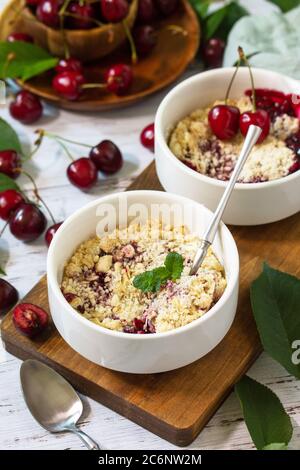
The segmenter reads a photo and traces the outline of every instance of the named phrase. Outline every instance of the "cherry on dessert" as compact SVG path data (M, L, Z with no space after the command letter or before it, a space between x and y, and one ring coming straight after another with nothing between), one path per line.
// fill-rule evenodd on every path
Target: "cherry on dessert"
M295 161L297 162L294 162L292 166L291 166L289 170L289 174L291 174L297 172L299 169L300 171L300 161Z
M268 135L269 135L271 122L269 115L265 110L257 109L256 111L250 112L244 112L240 117L240 130L243 136L246 136L250 125L255 125L261 128L262 132L260 137L257 142L258 144L263 142Z
M55 68L55 70L59 75L59 73L71 71L76 72L82 73L83 71L83 66L82 64L78 59L69 57L71 58L65 59L60 59L58 63Z
M7 149L9 150L4 150L0 151L0 173L3 173L12 178L15 179L19 176L20 172L18 170L21 166L21 160L18 154L15 150L11 149Z
M119 64L112 66L106 71L105 76L105 80L108 90L113 93L120 96L124 95L129 89L133 81L133 76L131 67L125 64Z
M40 0L37 6L36 15L39 21L48 26L52 28L57 28L60 26L60 22L59 11L62 4L61 0Z
M207 41L206 41L203 47L203 59L206 66L210 68L214 68L221 67L222 65L223 58L225 47L225 43L222 39L218 38L211 38Z
M55 234L62 224L62 222L54 224L48 228L45 234L45 241L48 247L49 247Z
M15 326L20 332L29 337L33 338L46 329L49 323L49 317L47 312L41 308L33 304L27 303L21 303L14 308L13 313L13 322Z
M0 218L3 220L8 221L12 213L19 207L21 203L25 202L25 201L22 195L17 191L12 189L8 189L0 193Z
M143 146L147 148L152 151L154 151L155 138L154 123L150 123L152 124L147 125L142 131L140 135L140 140Z
M34 240L38 238L44 231L46 227L47 223L46 219L44 215L38 207L32 203L26 202L20 204L16 211L12 215L9 221L9 225L11 233L18 239L25 242L29 242Z
M12 42L21 41L29 43L33 43L33 37L25 33L15 32L13 33L12 33L7 36L7 40L8 42Z
M300 132L298 132L288 137L285 141L287 147L293 151L298 158L300 158Z
M157 6L160 12L165 16L170 16L176 9L178 4L178 0L155 0Z
M90 158L96 166L97 170L107 174L112 174L117 172L122 167L123 163L123 158L120 150L112 141L108 140L104 140L97 145L92 148L89 155Z
M86 2L85 3L71 2L66 11L72 14L77 16L71 16L67 17L67 26L72 29L89 29L96 25L92 20L96 17L96 13L94 5Z
M157 15L157 10L154 4L154 0L139 0L138 4L137 21L140 24L150 23L156 19Z
M208 121L211 129L214 134L221 140L228 140L233 138L237 133L239 129L240 112L237 107L224 104L215 106L211 109L208 115Z
M9 110L12 117L17 120L25 124L30 124L36 122L41 116L43 112L43 107L40 100L37 96L26 90L22 90L16 95L14 100L10 104Z
M149 25L142 25L144 26L139 26L134 30L133 35L134 40L137 51L139 55L145 55L149 53L154 47L156 44L156 36L155 31L153 27Z
M18 293L16 289L9 283L5 280L1 278L0 279L0 315L6 314L17 302L18 300Z
M67 175L71 183L79 188L83 190L87 190L91 188L96 184L97 180L97 169L93 161L89 158L83 157L74 161L68 166L67 171Z
M77 100L80 96L82 92L82 86L85 81L83 76L81 72L73 71L66 71L56 75L53 79L52 86L56 92L64 98L68 100L73 101Z
M101 0L101 12L103 19L107 21L108 22L114 23L122 21L127 15L129 10L129 6L127 1L125 0Z

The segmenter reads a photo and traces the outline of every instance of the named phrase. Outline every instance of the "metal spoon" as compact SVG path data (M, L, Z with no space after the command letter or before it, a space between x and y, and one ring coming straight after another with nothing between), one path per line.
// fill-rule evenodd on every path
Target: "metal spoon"
M71 385L61 376L49 367L36 360L27 360L21 365L20 373L21 385L25 401L32 415L41 426L52 433L69 431L75 434L79 437L89 450L100 450L99 445L85 433L77 428L76 424L82 413L83 409L83 404L79 397Z
M251 151L261 135L262 129L256 125L251 125L248 130L242 149L234 170L228 183L210 224L204 235L201 245L196 254L192 267L190 271L190 275L196 274L202 263L207 253L208 248L212 244L218 229L218 227L230 197L238 178L245 163Z

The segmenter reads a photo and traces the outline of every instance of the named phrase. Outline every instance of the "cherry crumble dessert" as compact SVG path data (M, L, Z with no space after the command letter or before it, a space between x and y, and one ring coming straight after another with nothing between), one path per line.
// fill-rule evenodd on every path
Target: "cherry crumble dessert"
M221 298L226 286L226 281L223 267L210 249L201 267L196 275L190 277L189 270L196 252L200 244L200 238L189 233L185 227L162 227L152 222L152 224L139 225L133 224L124 229L115 231L101 238L93 238L81 244L65 266L61 289L66 299L75 310L89 320L103 327L123 332L141 334L165 332L187 324L205 314ZM183 261L181 276L175 280L169 279L154 292L144 292L135 287L134 280L141 274L162 266L167 256L174 251Z
M257 103L261 112L268 113L270 121L269 131L262 142L253 149L241 173L239 183L257 183L275 180L286 176L300 169L300 130L299 121L290 96L276 90L256 89L256 95ZM223 102L219 101L205 109L198 109L178 123L170 135L169 146L175 156L190 168L202 174L216 179L225 181L229 180L242 146L244 140L242 132L242 128L227 138L218 137L213 131L209 121L209 112L217 107L225 106ZM251 90L247 90L240 99L227 101L227 108L236 109L240 112L240 116L252 113L247 113L252 107Z

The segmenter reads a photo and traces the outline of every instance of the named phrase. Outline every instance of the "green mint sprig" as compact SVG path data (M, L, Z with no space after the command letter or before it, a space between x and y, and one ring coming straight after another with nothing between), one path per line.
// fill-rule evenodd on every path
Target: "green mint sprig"
M158 292L163 285L169 280L174 280L179 279L182 273L183 269L183 257L179 254L175 252L170 252L167 256L164 262L164 266L156 268L150 271L145 272L136 276L133 281L133 286L145 292Z

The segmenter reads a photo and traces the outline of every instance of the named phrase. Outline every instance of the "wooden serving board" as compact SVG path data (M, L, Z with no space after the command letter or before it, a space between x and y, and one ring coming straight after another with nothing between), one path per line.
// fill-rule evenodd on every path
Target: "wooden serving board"
M94 364L80 356L65 343L54 327L44 336L32 341L19 334L14 327L10 312L2 323L2 337L7 351L23 359L35 358L46 363L58 371L80 391L178 446L186 446L192 442L232 389L233 385L248 369L260 353L262 349L252 315L249 298L249 287L252 281L259 274L264 259L273 266L299 276L300 272L300 214L281 222L257 227L232 227L232 231L238 246L241 264L239 305L236 318L232 327L222 342L208 355L194 363L178 370L159 374L145 375L134 375L111 371ZM156 175L154 162L142 174L129 189L162 189ZM47 296L46 280L45 276L23 300L34 303L49 311Z

